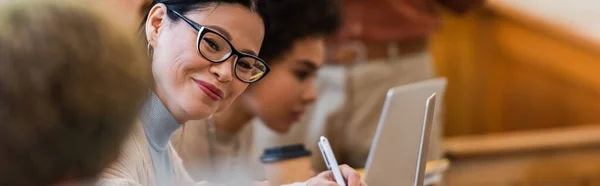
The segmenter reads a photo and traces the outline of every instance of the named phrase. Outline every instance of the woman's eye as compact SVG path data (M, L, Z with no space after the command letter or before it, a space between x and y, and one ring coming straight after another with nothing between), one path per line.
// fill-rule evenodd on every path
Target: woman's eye
M241 67L246 70L250 70L252 67L249 62L243 60L239 60L241 61L238 61L238 66Z
M310 75L310 73L306 71L303 70L299 70L295 72L296 77L298 80L303 81L307 79Z
M204 42L213 50L215 51L219 51L220 49L219 45L211 39L207 38L204 38Z

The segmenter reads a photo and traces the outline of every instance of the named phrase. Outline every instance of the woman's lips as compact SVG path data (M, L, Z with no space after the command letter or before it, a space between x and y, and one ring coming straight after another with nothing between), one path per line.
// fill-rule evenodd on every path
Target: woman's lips
M193 80L202 91L210 98L215 101L217 101L223 98L224 93L218 88L212 84L209 83L201 80L193 79Z

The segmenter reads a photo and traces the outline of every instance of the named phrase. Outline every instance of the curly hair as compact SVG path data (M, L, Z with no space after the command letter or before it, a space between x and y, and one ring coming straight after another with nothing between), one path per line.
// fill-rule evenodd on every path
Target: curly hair
M121 144L132 127L138 112L146 98L151 84L151 73L149 65L138 40L125 30L119 29L100 12L74 3L58 3L54 1L16 2L3 4L0 9L0 185L48 185L71 179L80 180L94 179L104 168L117 158Z
M336 0L269 0L262 6L258 10L268 18L268 23L262 47L259 54L261 58L270 61L281 56L291 49L294 43L299 40L314 36L321 37L329 36L335 33L340 27L340 3Z

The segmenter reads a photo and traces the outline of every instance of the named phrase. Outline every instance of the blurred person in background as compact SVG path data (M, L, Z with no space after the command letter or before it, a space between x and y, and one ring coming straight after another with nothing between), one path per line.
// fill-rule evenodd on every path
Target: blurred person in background
M133 125L138 112L141 107L150 84L150 68L135 36L128 30L118 27L114 20L105 16L106 12L90 8L89 4L79 4L83 1L10 1L0 6L0 185L21 185L92 184L104 168L117 158L122 143Z
M172 140L175 147L185 164L187 170L196 180L210 180L214 182L224 182L231 181L230 175L248 176L248 180L265 180L263 166L259 160L261 151L254 151L253 123L261 123L273 130L282 133L287 132L293 123L300 119L306 109L307 105L315 101L317 95L313 82L317 71L324 62L325 58L325 39L334 34L340 24L340 15L339 5L336 0L287 0L285 1L269 1L263 11L269 18L269 24L259 56L267 61L271 67L270 74L260 81L249 86L245 92L226 109L221 112L214 114L212 118L188 122L182 129L176 132Z
M340 107L327 118L324 130L325 135L333 137L330 141L339 161L355 167L364 167L366 162L381 113L387 91L391 88L406 84L427 80L435 77L434 63L428 49L428 39L441 25L441 18L436 11L436 6L440 5L457 13L463 13L472 8L482 4L484 0L377 0L371 1L343 0L344 25L338 36L332 39L330 62L334 64L344 64L343 70L344 86L343 92L345 100ZM440 117L436 117L432 131L428 160L436 160L443 157L442 136L442 121ZM315 165L319 170L326 169L321 157L316 156Z
M328 136L339 163L345 163L358 168L364 167L367 159L385 99L386 92L391 88L402 85L426 80L435 77L432 58L428 50L428 39L440 26L441 19L436 10L436 6L440 5L457 13L462 13L482 4L484 0L373 0L369 1L353 0L342 0L342 27L339 33L328 42L328 64L318 73L316 85L320 96L307 118L302 120L308 125L297 125L287 135L278 135L264 128L257 128L256 133L269 143L262 144L262 147L301 142L313 146L310 148L317 151L316 141L320 135ZM434 123L428 160L442 159L443 151L441 144L442 134L442 119L438 117ZM325 165L320 154L315 154L313 163L316 170L326 170Z
M154 0L143 24L145 37L148 44L147 53L151 59L152 69L155 84L140 114L139 123L135 125L134 131L127 140L118 160L106 169L99 184L104 185L122 184L127 185L191 185L195 184L184 168L181 159L169 141L173 133L188 121L205 119L214 113L224 109L252 83L259 82L269 71L269 66L257 56L263 40L265 26L264 15L260 14L261 1L249 0ZM328 185L334 182L330 171L325 171L309 181L295 185ZM360 185L360 177L357 172L346 166L342 166L343 173L350 185Z

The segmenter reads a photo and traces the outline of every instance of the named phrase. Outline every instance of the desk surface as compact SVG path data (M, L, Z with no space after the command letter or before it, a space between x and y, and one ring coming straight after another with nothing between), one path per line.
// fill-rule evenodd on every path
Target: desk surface
M600 19L600 1L598 0L489 0L487 7L503 9L509 9L542 21L573 33L600 45Z
M442 175L446 172L449 167L449 160L447 159L442 159L440 160L427 162L426 167L424 185L438 185L442 180ZM364 177L364 170L362 169L358 169L359 174Z

